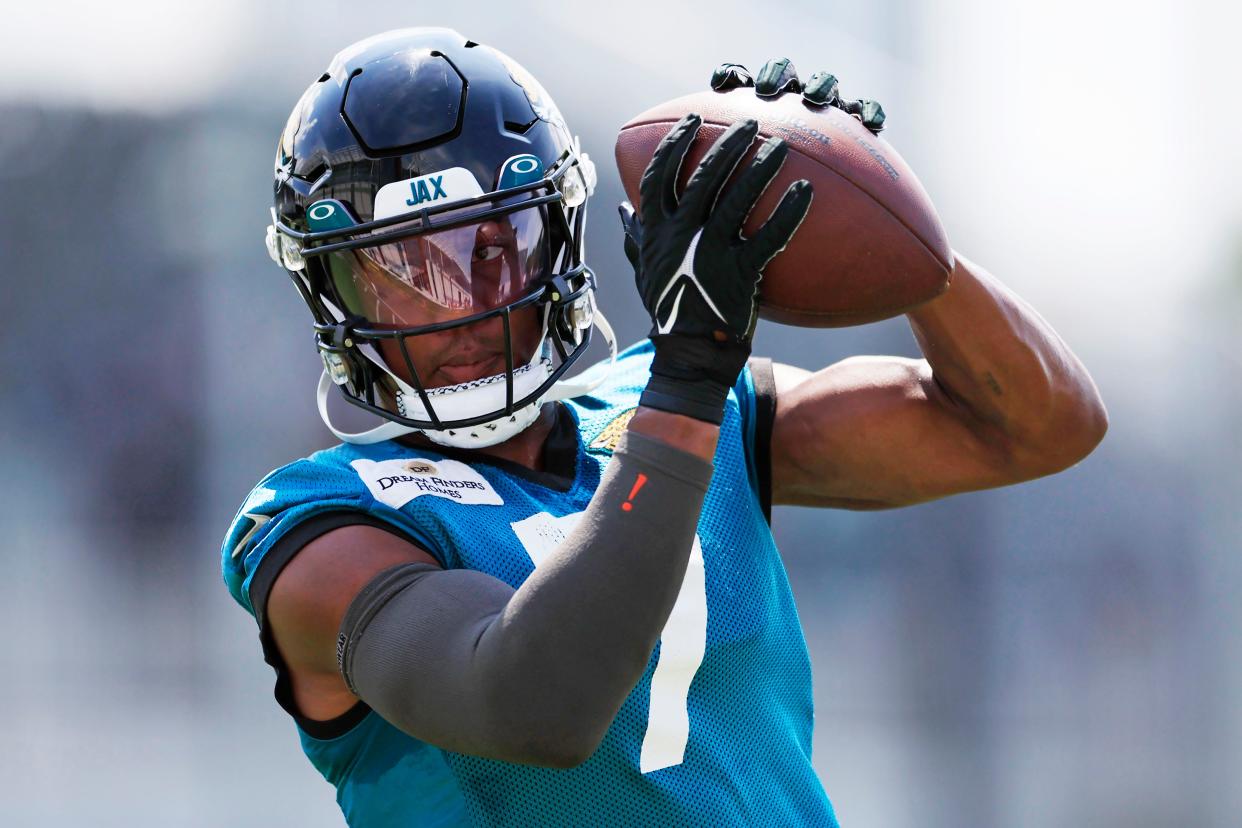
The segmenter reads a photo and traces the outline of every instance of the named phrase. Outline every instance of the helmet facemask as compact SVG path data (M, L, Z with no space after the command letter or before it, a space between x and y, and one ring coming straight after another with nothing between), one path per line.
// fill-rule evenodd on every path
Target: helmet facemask
M303 94L282 131L275 158L273 223L268 232L268 252L286 269L314 316L317 343L326 368L319 395L321 413L332 432L347 442L367 443L420 431L436 442L481 447L504 441L535 419L541 402L585 394L603 379L602 371L589 384L562 378L589 346L593 324L604 334L615 357L615 340L593 300L594 277L583 261L584 206L595 185L595 170L544 88L514 60L449 28L427 27L388 31L344 48ZM334 384L348 401L389 421L363 434L342 434L327 420L326 399ZM516 340L538 327L539 342Z
M326 372L320 384L320 410L337 437L352 442L371 442L417 431L444 445L475 448L503 442L533 423L544 401L585 393L589 388L560 379L590 344L593 325L600 325L615 356L615 340L594 304L594 275L582 262L581 240L586 196L595 184L590 160L576 152L576 142L546 175L529 181L536 164L527 163L528 180L489 194L470 195L436 207L408 210L361 224L345 203L331 199L312 203L306 211L309 232L302 232L274 218L274 254L290 271L317 318L316 333ZM338 432L326 417L326 393L335 383L349 402L392 421L362 435ZM478 355L487 376L467 377L469 356ZM418 200L418 181L401 181L407 203ZM517 341L514 337L534 324L539 325L538 340ZM444 362L446 342L466 350ZM374 199L379 208L390 184ZM435 339L439 348L423 347Z

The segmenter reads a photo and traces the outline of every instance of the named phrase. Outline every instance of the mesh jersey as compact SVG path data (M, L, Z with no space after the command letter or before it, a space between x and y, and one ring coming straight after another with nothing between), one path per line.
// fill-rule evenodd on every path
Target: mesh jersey
M687 575L644 675L627 698L594 756L577 768L554 769L514 764L441 750L399 730L360 704L341 733L316 733L315 723L296 717L304 753L331 784L349 825L376 828L392 826L836 826L835 815L810 762L813 713L810 663L788 580L759 503L753 454L756 394L748 367L730 395ZM390 441L369 445L340 445L274 471L256 487L238 513L221 551L224 579L234 598L264 625L259 580L269 586L279 568L303 543L288 542L313 516L344 512L404 534L436 557L443 567L481 570L517 588L565 534L592 497L613 445L649 376L651 345L647 340L624 351L607 380L594 394L566 401L578 427L574 479L565 490L494 464L461 462L437 450L409 447Z

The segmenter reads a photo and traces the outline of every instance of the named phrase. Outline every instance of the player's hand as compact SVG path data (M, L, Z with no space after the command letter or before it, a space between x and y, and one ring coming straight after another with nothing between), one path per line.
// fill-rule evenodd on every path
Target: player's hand
M788 152L785 142L774 137L765 142L723 197L720 192L759 132L757 122L749 119L733 124L717 139L692 174L680 200L676 194L677 174L703 120L691 113L682 118L661 141L640 182L641 218L627 201L620 205L627 256L634 268L637 288L653 322L650 335L655 347L651 379L639 404L717 423L721 422L725 398L749 356L757 317L757 294L763 268L788 242L806 214L812 199L811 184L804 179L791 184L768 220L749 240L740 234L750 210L780 169Z
M767 61L760 70L757 78L753 78L742 64L723 63L713 72L711 83L713 90L722 91L742 87L753 87L759 97L774 97L786 92L800 93L807 103L817 106L834 106L856 117L873 133L879 133L884 128L885 114L878 101L862 99L847 101L840 97L837 77L825 71L817 71L804 84L798 77L792 62L786 58L776 58Z

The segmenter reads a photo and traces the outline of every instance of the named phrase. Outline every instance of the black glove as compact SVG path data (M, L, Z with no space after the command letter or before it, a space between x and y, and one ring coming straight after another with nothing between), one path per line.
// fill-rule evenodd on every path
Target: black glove
M757 79L752 77L743 65L723 62L712 74L711 85L714 90L721 91L742 87L753 87L759 97L774 97L786 92L800 92L807 103L817 106L834 106L856 117L873 133L879 133L884 127L885 115L881 106L877 101L863 99L847 101L840 98L837 77L821 70L813 74L805 84L800 81L790 59L777 57L766 62L761 69Z
M717 139L693 173L679 201L674 190L683 159L703 120L692 112L681 119L661 141L640 182L641 222L628 202L620 204L627 256L635 269L636 285L653 323L650 333L655 349L650 379L639 404L720 424L727 395L749 356L757 315L757 292L762 269L789 241L811 205L811 184L803 179L791 184L767 222L749 240L741 237L741 227L759 197L777 173L788 152L785 142L774 137L765 142L731 188L720 197L722 188L758 134L758 124L750 119L733 124Z

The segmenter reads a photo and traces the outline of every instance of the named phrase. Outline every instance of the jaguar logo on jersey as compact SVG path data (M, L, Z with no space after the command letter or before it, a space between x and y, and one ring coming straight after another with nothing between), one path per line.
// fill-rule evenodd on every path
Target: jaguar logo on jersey
M421 457L380 461L361 459L352 461L351 465L377 501L398 509L418 497L428 495L470 505L503 505L503 500L488 481L480 474L464 463L450 460L429 461Z
M598 450L610 452L614 451L619 440L626 430L631 419L636 412L636 408L632 408L625 411L611 421L589 445L589 450Z
M483 191L475 177L465 168L456 167L445 170L437 171L405 180L386 184L376 193L374 216L376 220L411 212L416 209L454 203L482 195Z

